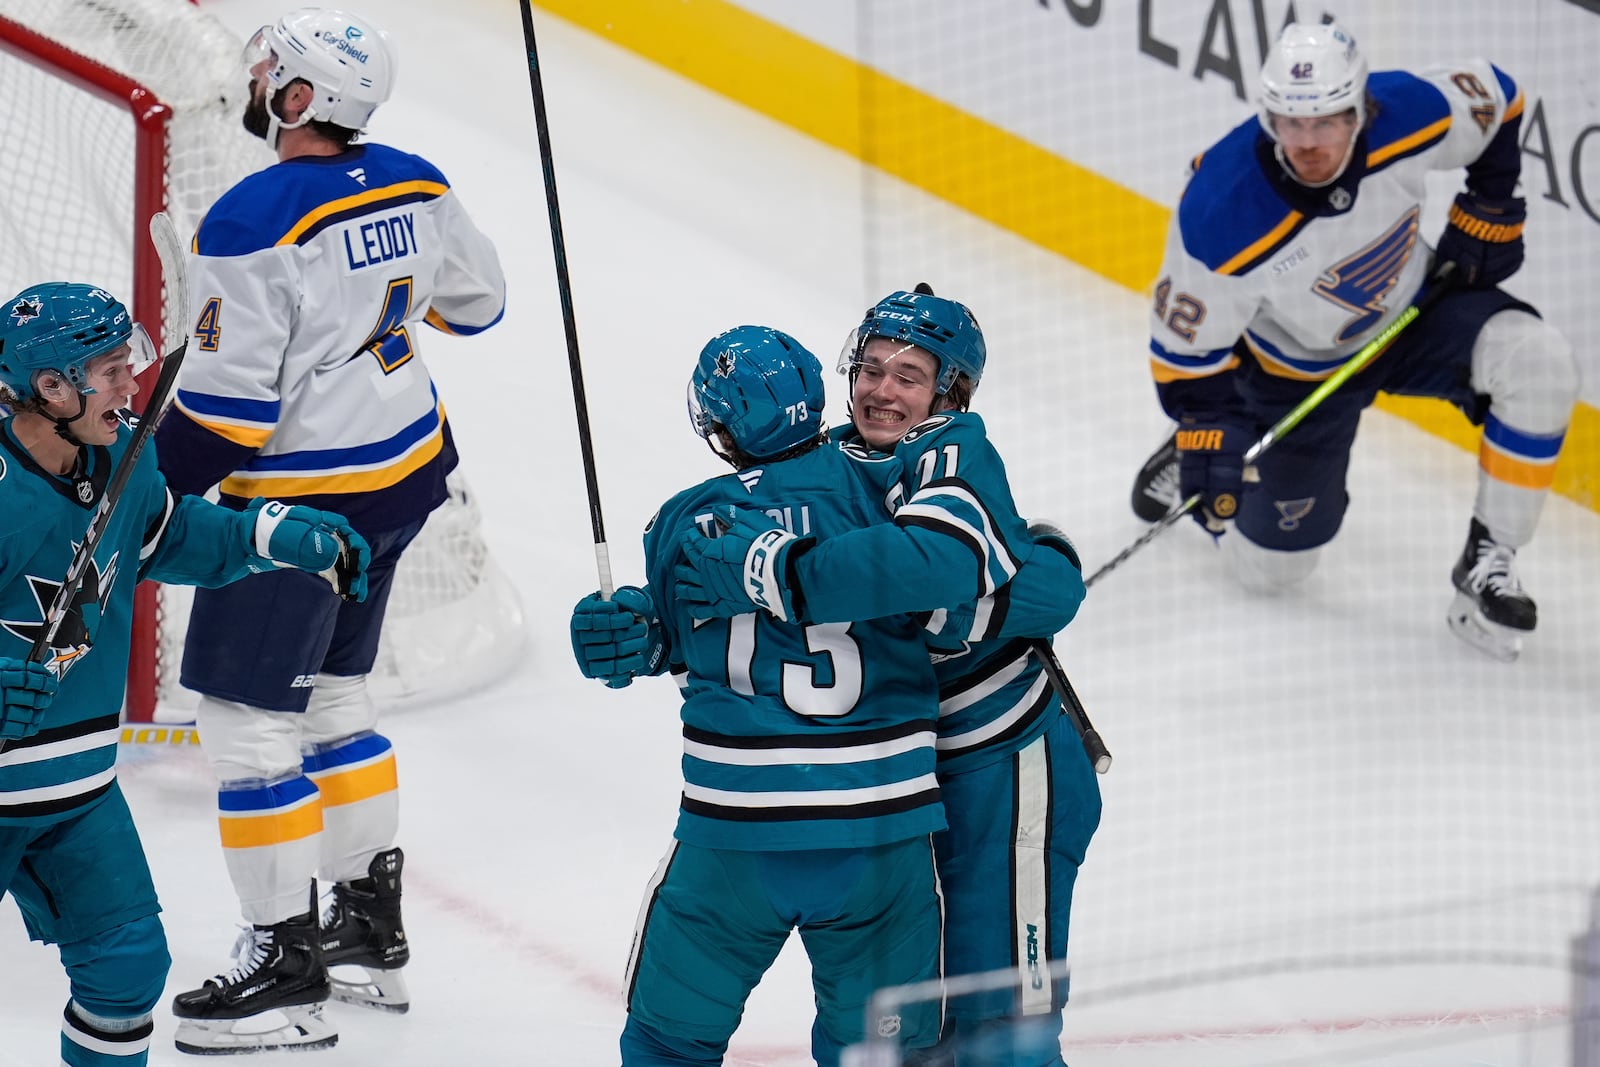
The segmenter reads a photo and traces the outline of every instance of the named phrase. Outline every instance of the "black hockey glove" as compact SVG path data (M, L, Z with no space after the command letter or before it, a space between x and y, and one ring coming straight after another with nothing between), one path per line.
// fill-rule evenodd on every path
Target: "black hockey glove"
M1252 442L1252 428L1241 422L1225 419L1208 420L1185 417L1176 434L1180 479L1180 499L1185 500L1198 493L1201 499L1192 516L1213 535L1222 534L1237 512L1244 479L1243 455Z
M1438 241L1438 258L1456 262L1461 285L1470 288L1490 288L1510 277L1523 263L1525 252L1523 233L1526 211L1524 197L1491 199L1464 192L1457 195L1449 212L1449 223Z

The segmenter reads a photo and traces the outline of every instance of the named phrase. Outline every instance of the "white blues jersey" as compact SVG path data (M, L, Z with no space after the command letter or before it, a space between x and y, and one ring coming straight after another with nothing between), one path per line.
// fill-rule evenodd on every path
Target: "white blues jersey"
M1430 271L1430 254L1420 229L1429 173L1465 168L1475 193L1511 197L1519 169L1514 136L1496 137L1522 114L1523 97L1512 79L1484 60L1476 60L1420 75L1400 71L1376 72L1369 78L1369 121L1357 139L1347 171L1328 187L1308 190L1285 174L1256 118L1249 119L1196 159L1170 229L1152 311L1151 367L1164 405L1175 418L1216 409L1216 385L1246 357L1272 376L1315 382L1326 378L1412 304Z
M444 477L457 461L442 405L417 349L422 324L452 333L473 334L497 322L504 308L504 277L493 245L473 224L439 171L425 160L381 145L364 143L332 157L302 156L244 178L208 211L193 241L189 285L195 321L174 409L158 431L164 469L174 489L197 494L218 483L225 500L237 504L259 496L336 511L367 532L398 528L424 516L445 498Z
M0 825L43 825L64 819L104 796L112 787L128 661L135 585L143 578L178 584L221 585L265 566L250 548L254 521L195 497L176 498L168 489L148 448L139 459L48 651L48 664L60 685L37 734L8 742L0 753ZM43 471L18 441L8 420L0 424L0 545L0 655L24 660L46 627L46 617L132 433L124 426L114 447L85 449L82 476L70 478Z

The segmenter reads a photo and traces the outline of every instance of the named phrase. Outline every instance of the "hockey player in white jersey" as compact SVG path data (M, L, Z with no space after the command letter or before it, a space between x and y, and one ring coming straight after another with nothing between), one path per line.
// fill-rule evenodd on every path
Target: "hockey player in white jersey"
M399 971L410 957L400 911L402 852L397 846L398 782L393 746L377 729L378 710L367 691L395 564L426 518L443 501L456 454L443 407L416 347L424 324L456 335L477 333L500 320L505 286L495 247L474 225L440 170L420 157L359 139L374 112L390 95L398 62L389 37L362 17L307 7L261 28L245 49L252 91L243 123L275 149L279 162L240 181L209 209L194 238L190 272L191 303L198 311L174 410L157 435L165 473L175 489L200 494L216 486L228 507L262 494L344 513L372 545L370 593L364 605L342 603L316 584L270 573L194 601L180 681L202 694L196 718L203 749L219 781L218 804L223 853L252 936L233 969L175 997L179 1049L207 1054L332 1042L331 1026L312 1034L292 1022L268 1026L276 1008L302 1014L329 997L404 1012L410 1001ZM331 904L317 914L317 875L333 886Z
M1525 202L1518 192L1523 95L1509 74L1479 58L1419 74L1393 70L1371 73L1351 34L1339 26L1289 24L1261 69L1260 112L1196 158L1170 228L1152 313L1151 367L1162 406L1179 423L1175 438L1145 464L1134 489L1135 510L1148 519L1159 517L1165 504L1200 494L1196 518L1218 535L1235 575L1249 587L1272 591L1306 578L1345 515L1348 458L1361 413L1379 392L1445 398L1483 428L1477 493L1465 547L1451 574L1456 594L1447 616L1453 632L1500 659L1513 659L1536 622L1536 607L1516 576L1515 553L1532 539L1578 391L1578 372L1570 345L1526 303L1497 287L1523 263ZM1453 289L1246 471L1242 454L1263 432L1417 300L1442 262L1456 263ZM1419 233L1429 173L1465 170L1434 254ZM1158 487L1178 470L1176 495L1163 498Z

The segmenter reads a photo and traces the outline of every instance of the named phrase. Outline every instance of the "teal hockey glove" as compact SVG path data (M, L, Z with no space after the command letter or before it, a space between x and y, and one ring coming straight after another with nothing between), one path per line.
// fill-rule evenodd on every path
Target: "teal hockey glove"
M257 497L245 508L244 514L251 519L250 548L264 561L278 567L299 569L324 577L340 597L348 601L363 601L367 596L368 581L366 572L370 561L370 547L362 536L352 528L343 516L302 506L291 506Z
M44 665L8 657L0 657L0 740L20 740L37 732L58 688L57 678Z
M776 525L763 513L722 504L712 509L720 534L709 538L699 526L684 533L679 543L687 561L676 566L674 593L695 618L729 617L763 609L781 621L798 621L800 597L792 570L794 562L815 543L813 538L800 538Z
M597 591L580 600L574 607L570 627L574 657L584 677L603 679L609 688L625 688L635 677L659 674L665 652L665 639L653 599L647 590L630 586L617 588L610 600L604 600Z

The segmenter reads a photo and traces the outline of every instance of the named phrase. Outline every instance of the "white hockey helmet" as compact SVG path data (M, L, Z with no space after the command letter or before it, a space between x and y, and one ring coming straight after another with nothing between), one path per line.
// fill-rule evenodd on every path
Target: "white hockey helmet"
M1270 50L1260 73L1259 121L1270 138L1277 139L1271 116L1320 117L1355 109L1357 130L1365 125L1368 64L1351 34L1336 23L1324 24L1288 23Z
M301 8L281 16L276 23L262 27L246 46L244 60L249 69L265 58L269 114L272 96L298 78L312 85L315 96L303 117L288 129L316 119L356 131L364 130L377 107L389 99L393 86L397 62L387 34L362 17L335 9Z

